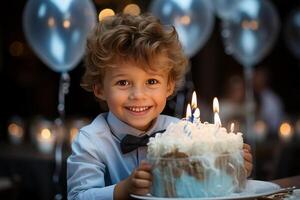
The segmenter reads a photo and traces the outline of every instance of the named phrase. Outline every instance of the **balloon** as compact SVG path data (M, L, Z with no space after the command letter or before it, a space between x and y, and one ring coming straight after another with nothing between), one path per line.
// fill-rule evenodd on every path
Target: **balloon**
M277 37L279 29L279 18L277 13L272 4L267 0L244 0L238 2L235 6L228 19L224 23L224 27L223 34L224 38L225 48L230 51L235 59L246 67L251 67L263 59L267 54L270 50Z
M212 0L213 5L216 13L219 18L223 19L227 19L230 15L234 7L239 0Z
M300 8L296 9L297 10L292 11L288 18L285 26L285 30L284 34L286 43L291 52L299 59L300 59Z
M79 62L84 54L87 35L96 22L96 11L93 3L88 0L29 0L25 8L23 15L23 26L26 38L36 54L48 67L57 72L66 72L74 68Z
M189 58L196 54L199 49L201 49L209 37L212 31L214 23L213 7L210 1L211 0L153 0L150 7L150 11L161 20L163 24L173 25L176 29L179 36L179 39L183 47L185 53Z

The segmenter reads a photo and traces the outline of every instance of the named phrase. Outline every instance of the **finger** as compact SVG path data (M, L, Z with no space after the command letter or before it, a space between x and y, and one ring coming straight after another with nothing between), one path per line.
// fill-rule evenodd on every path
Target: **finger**
M253 167L252 163L246 162L245 163L245 168L247 177L249 177L251 174Z
M244 143L243 145L243 149L245 150L249 150L247 151L251 152L251 146L248 144Z
M253 163L252 165L253 159L251 153L244 153L244 165L246 172L247 177L249 177L251 174L253 167Z
M245 160L252 163L253 162L253 158L251 153L244 153L243 158L244 156L244 160Z
M151 164L143 160L143 162L142 160L138 168L139 170L150 171L151 171L152 167Z
M152 180L152 174L146 171L141 170L137 170L134 175L135 178L144 179L148 180Z
M137 188L143 189L148 188L150 188L152 184L152 182L148 180L143 179L133 178L132 181L134 187Z

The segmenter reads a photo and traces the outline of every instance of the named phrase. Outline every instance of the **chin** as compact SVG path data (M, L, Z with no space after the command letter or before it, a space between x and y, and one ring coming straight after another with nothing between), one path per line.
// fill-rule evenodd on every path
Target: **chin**
M157 117L151 117L149 116L145 117L139 116L141 117L126 118L128 119L121 120L123 121L132 127L137 129L140 130L144 131L148 129L152 124L152 121Z
M145 126L139 125L129 125L135 128L136 129L143 131L147 130L150 125L143 125Z
M151 123L152 119L150 122L145 124L145 123L138 124L136 123L128 123L130 126L136 128L136 129L144 131L148 129L149 127L150 125L151 127Z

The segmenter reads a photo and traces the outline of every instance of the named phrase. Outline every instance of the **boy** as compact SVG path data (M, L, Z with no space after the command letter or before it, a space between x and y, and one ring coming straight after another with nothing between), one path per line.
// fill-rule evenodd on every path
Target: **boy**
M72 146L72 154L68 160L68 199L129 199L131 194L146 195L151 185L151 166L142 160L146 159L146 137L166 129L169 123L178 121L178 119L168 116L160 115L166 105L166 101L182 83L187 64L187 60L182 51L175 28L162 26L156 18L150 15L133 16L120 14L115 16L106 18L100 22L87 42L86 69L82 82L82 87L91 92L100 100L106 101L109 109L108 113L101 114L89 125L81 129ZM144 143L134 148L125 143L129 136L131 142L142 138ZM252 163L250 151L245 150L245 162L251 172Z

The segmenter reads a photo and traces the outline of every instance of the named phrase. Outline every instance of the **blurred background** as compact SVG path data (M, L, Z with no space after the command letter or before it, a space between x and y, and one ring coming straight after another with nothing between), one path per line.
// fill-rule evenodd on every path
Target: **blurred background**
M46 41L55 33L43 28L34 14L36 8L44 3L46 7L53 4L58 8L62 8L63 1L49 0L30 1L20 0L16 1L8 1L1 7L0 46L0 89L1 93L0 116L0 192L8 199L66 199L66 159L70 153L70 144L78 129L89 122L100 113L106 111L105 106L98 104L92 94L86 92L79 85L84 69L82 58L84 51L84 39L93 24L112 13L127 12L133 14L151 12L167 24L173 24L177 30L186 54L190 60L190 70L186 77L186 84L167 105L163 113L183 118L187 104L191 100L192 92L196 91L202 121L213 122L212 97L218 97L220 104L220 116L223 126L229 129L231 123L235 122L235 131L243 132L245 140L252 146L255 159L255 168L252 178L263 180L270 180L300 174L300 160L298 155L300 151L300 63L300 2L295 0L286 1L274 0L212 0L166 1L110 0L82 0L82 5L75 2L80 0L65 0L75 8L67 14L81 22L76 25L82 35L77 38L78 44L68 40L68 32L58 28L57 34L61 36L60 42L68 48L64 55L69 56L58 65L59 57L52 57ZM61 9L55 12L54 20L58 20L68 12ZM58 90L65 85L67 91ZM67 23L64 28L73 26ZM60 126L62 117L64 126ZM57 109L59 104L65 106ZM49 27L53 22L48 20ZM84 11L90 11L87 15Z

